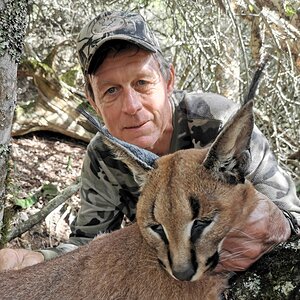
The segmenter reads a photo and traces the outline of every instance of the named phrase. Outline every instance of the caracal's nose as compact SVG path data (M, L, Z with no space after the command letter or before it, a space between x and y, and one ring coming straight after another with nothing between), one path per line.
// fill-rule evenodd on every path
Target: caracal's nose
M190 267L182 271L173 271L173 275L179 280L184 281L190 281L196 272L194 269L195 268Z

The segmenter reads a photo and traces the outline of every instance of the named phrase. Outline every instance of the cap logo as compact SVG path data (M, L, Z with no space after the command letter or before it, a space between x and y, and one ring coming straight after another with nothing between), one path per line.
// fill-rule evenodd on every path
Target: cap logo
M103 18L101 23L96 20L92 27L91 32L96 35L101 34L102 36L109 35L110 32L116 32L117 30L126 29L127 33L132 33L136 32L136 28L135 23L129 20L129 22L123 17L119 16L113 17L113 19L110 15L108 18Z

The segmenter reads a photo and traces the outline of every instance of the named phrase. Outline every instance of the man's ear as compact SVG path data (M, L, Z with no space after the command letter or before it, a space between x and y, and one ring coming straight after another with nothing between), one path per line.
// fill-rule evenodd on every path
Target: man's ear
M173 92L174 88L175 80L175 70L173 64L170 64L169 77L169 79L167 83L167 91L169 98Z
M85 95L88 101L93 108L100 117L101 115L100 109L97 106L94 99L91 97L90 93L87 89L86 87L85 91Z

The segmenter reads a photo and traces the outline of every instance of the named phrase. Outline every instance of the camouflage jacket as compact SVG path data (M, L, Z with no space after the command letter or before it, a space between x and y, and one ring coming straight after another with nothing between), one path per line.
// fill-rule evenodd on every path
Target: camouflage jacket
M67 252L91 240L98 234L119 229L125 216L131 221L135 220L135 209L139 194L139 188L132 175L125 164L114 158L107 146L102 142L100 134L96 134L88 146L82 169L81 207L77 217L71 226L72 232L68 243L60 244L56 249L41 250L47 260L61 253ZM189 93L178 91L173 93L172 102L173 108L173 134L169 153L181 149L194 148L201 148L212 142L228 119L237 110L237 105L220 95L209 93ZM259 130L255 127L252 137L251 150L252 161L248 170L247 178L253 183L257 190L268 196L282 209L286 211L287 216L296 223L300 224L300 202L296 195L295 187L289 176L279 167L266 139Z

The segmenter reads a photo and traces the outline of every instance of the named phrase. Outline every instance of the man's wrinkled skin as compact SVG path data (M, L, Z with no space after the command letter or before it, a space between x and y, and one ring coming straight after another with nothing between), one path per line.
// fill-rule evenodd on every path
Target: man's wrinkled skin
M174 71L172 67L170 71L171 76L168 82L163 79L157 63L151 54L145 51L141 51L132 50L113 55L108 56L94 75L90 75L91 79L91 83L95 97L95 102L87 95L90 102L99 115L101 115L106 126L112 135L122 140L153 152L157 154L166 154L169 148L172 135L172 110L169 98L173 90L174 82Z

